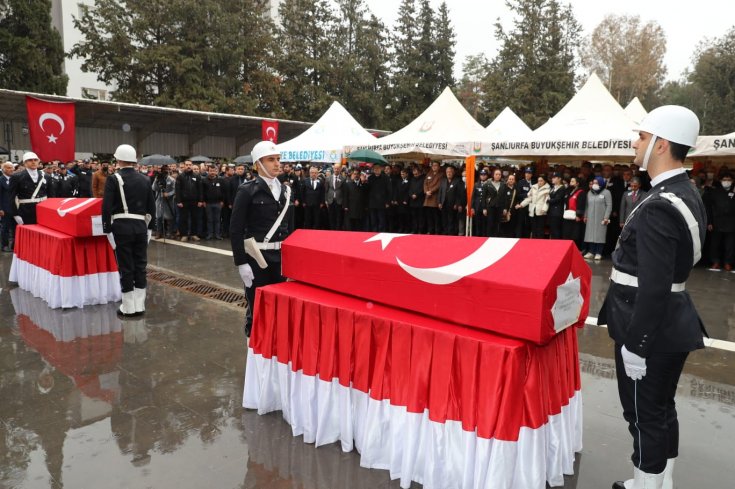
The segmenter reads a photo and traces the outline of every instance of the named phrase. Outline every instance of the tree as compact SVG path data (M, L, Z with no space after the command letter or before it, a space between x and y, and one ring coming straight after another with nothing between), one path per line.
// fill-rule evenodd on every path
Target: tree
M624 106L637 95L644 105L653 106L657 95L662 86L666 72L664 57L666 53L666 40L664 30L654 21L642 24L639 16L609 14L605 17L585 42L581 54L583 66L591 72L596 72L613 96Z
M280 50L277 58L276 69L281 78L281 104L283 112L289 117L307 120L315 120L327 109L332 99L329 92L333 89L333 77L336 64L334 44L336 41L334 33L337 27L337 22L328 0L285 0L280 6L281 25L278 31L277 40Z
M446 2L442 2L439 8L435 21L435 48L436 54L435 65L438 93L446 87L454 87L455 83L453 71L455 54L456 36L449 17L449 12Z
M80 5L81 16L73 21L84 37L72 50L70 54L84 58L82 70L96 72L100 80L117 88L112 95L118 101L177 107L198 110L279 115L275 100L276 78L267 65L273 54L272 24L265 17L264 3L260 0L96 0L94 6Z
M570 6L563 7L557 0L510 0L507 5L515 15L513 31L505 32L500 23L496 23L496 36L501 45L499 53L491 62L489 71L485 81L485 105L488 111L487 118L492 120L505 106L509 106L532 127L538 127L559 110L575 93L574 73L577 65L576 53L579 45L580 27Z
M483 105L485 96L483 81L487 75L489 68L489 63L484 54L468 55L463 65L463 75L458 85L457 94L458 99L472 116L482 124L486 125L490 122L487 118Z
M416 21L416 0L402 0L399 9L398 16L392 40L393 62L391 68L391 98L390 109L391 119L390 129L399 129L413 120L418 114L417 88L421 74L418 63L418 52L416 47L419 37L419 31Z
M735 131L735 123L732 118L735 113L735 26L723 36L712 41L703 43L699 46L695 56L694 67L689 77L694 94L701 95L697 97L699 115L702 120L702 126L701 133L706 134L724 134Z
M438 94L438 72L436 63L437 59L437 54L434 30L435 21L434 16L429 0L421 0L420 9L418 19L419 34L416 47L416 56L418 80L415 88L417 109L423 110L431 104ZM415 110L414 117L420 112Z
M68 77L63 73L64 53L60 34L51 26L51 0L0 0L0 87L8 89L53 94L66 95Z
M335 53L336 59L335 66L333 94L362 125L375 128L384 126L384 108L388 100L387 92L389 87L387 40L383 23L368 11L362 0L339 0L338 5L340 14L336 31Z

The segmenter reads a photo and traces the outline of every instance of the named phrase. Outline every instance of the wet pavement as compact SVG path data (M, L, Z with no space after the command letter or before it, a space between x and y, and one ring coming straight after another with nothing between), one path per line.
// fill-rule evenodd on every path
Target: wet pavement
M278 412L264 416L240 408L246 351L242 333L243 309L158 283L150 283L147 315L141 320L120 322L114 314L116 304L73 310L50 310L44 302L19 289L8 289L9 255L0 257L0 488L290 488L398 488L385 471L360 468L358 453L343 453L337 444L316 448L293 436ZM682 443L676 472L677 488L731 489L735 475L735 353L714 348L692 353L679 386L678 403ZM612 480L629 476L630 437L620 411L614 376L612 345L604 328L591 326L579 331L584 405L584 449L577 457L575 477L568 477L564 488L608 488ZM733 341L735 275L696 270L688 286L713 337ZM156 243L151 246L151 264L161 268L239 289L240 283L230 256ZM603 296L610 263L592 264L594 273L592 314L596 312ZM227 250L226 241L212 244Z

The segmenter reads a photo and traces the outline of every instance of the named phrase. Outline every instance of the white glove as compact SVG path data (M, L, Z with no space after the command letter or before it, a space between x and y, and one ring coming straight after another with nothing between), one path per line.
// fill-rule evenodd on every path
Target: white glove
M149 229L147 232L147 241L149 244L152 237L152 230Z
M18 225L23 225L24 223L24 222L21 216L16 216L18 215L14 216L14 219Z
M112 233L107 233L106 235L112 249L115 250L116 248L116 243L114 237Z
M647 367L646 366L646 359L638 355L627 350L626 346L622 346L621 352L626 374L633 380L641 380L646 374Z
M253 284L254 276L251 266L248 264L238 265L238 271L244 284L246 288L250 288Z

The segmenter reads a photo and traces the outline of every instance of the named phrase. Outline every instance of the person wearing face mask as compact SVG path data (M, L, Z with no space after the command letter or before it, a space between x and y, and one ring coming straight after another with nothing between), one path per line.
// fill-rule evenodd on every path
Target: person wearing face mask
M11 205L10 214L18 225L29 224L36 224L36 207L38 203L44 201L47 197L52 196L51 179L38 169L39 159L35 153L27 152L23 156L24 169L12 175L9 184Z
M707 229L711 232L710 257L712 264L709 271L719 271L723 269L728 272L732 272L735 261L735 189L733 189L733 175L725 172L721 178L719 187L714 187L707 198Z
M585 228L584 240L587 252L584 256L585 259L590 259L601 260L607 234L607 228L610 222L610 216L613 208L612 197L610 191L604 188L605 182L603 177L599 176L592 180L590 190L587 195L585 214L584 216Z
M105 184L109 173L109 162L102 162L99 169L93 173L92 178L92 196L95 198L102 198L104 195Z
M613 264L607 295L598 316L598 324L607 325L609 334L615 343L615 360L619 397L633 442L633 478L613 483L613 489L673 489L674 464L678 455L679 435L675 397L679 378L689 352L704 347L702 322L687 291L686 282L693 266L699 261L707 223L705 207L698 193L691 185L683 167L689 149L696 144L700 122L692 110L679 106L663 106L651 111L640 123L639 138L633 144L635 160L651 177L651 191L632 211L624 224L612 258Z

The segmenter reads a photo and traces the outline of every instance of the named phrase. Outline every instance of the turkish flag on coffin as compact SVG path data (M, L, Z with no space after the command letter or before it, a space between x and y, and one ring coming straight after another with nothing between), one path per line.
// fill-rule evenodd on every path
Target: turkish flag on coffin
M103 234L101 221L102 203L102 198L49 198L37 205L37 221L39 225L76 237L99 236Z
M74 160L75 152L75 104L71 102L51 102L28 96L26 98L28 121L32 149L42 161L59 160L63 162Z
M278 121L262 120L262 140L270 141L274 143L278 143L278 133L279 125Z
M291 279L431 316L443 320L491 331L543 345L547 343L561 330L572 325L583 326L589 310L591 272L573 242L564 240L529 240L373 233L297 230L282 245L282 274Z

